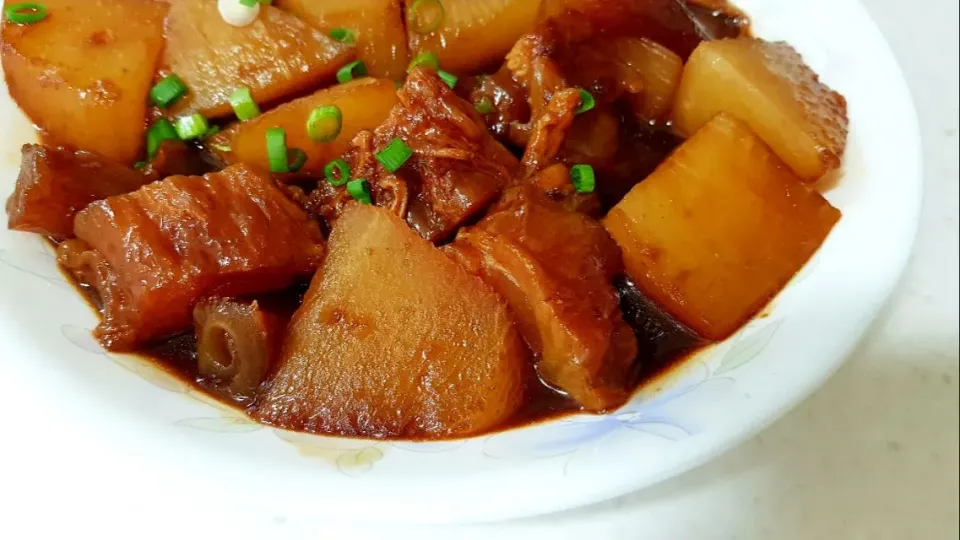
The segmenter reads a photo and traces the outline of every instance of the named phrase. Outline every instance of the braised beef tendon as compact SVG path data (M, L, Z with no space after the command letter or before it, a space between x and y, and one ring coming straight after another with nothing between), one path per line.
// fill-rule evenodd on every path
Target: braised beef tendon
M197 349L197 369L201 376L213 378L229 392L235 400L246 402L253 398L258 387L267 375L279 352L289 316L264 307L257 300L245 301L231 298L213 297L199 302L193 310Z
M74 215L93 201L134 191L151 180L129 167L112 162L105 157L91 152L79 151L64 147L50 147L33 144L23 145L20 171L14 191L6 202L9 229L42 234L59 239L72 237Z
M461 231L454 243L445 248L446 252L484 280L506 299L517 320L523 337L538 356L537 370L545 382L565 392L586 409L596 411L612 409L626 401L632 382L632 365L637 355L637 344L632 330L623 320L613 282L615 275L622 271L621 255L616 245L599 222L550 200L533 185L511 190L489 215L473 227Z
M528 353L502 300L487 286L443 255L441 251L415 234L406 224L386 209L352 203L337 222L330 237L329 254L292 321L279 368L251 412L257 420L283 428L313 432L382 437L441 437L462 436L493 429L508 420L523 402L529 367Z
M318 226L296 205L287 199L268 177L241 164L203 177L173 177L146 186L135 192L98 201L77 214L74 233L98 253L109 266L115 278L88 284L99 289L100 297L121 298L117 303L104 303L103 320L94 333L109 350L128 350L191 327L191 308L202 296L215 294L230 296L259 293L286 288L296 278L309 275L318 267L324 252L324 242ZM84 262L66 267L82 279L87 266Z
M486 209L497 197L519 169L518 160L490 135L471 105L457 96L434 72L421 68L413 71L398 95L400 103L393 108L385 122L372 133L359 133L344 158L350 166L352 178L369 180L374 204L386 207L402 218L422 237L431 241L441 241L449 237L459 225ZM332 189L328 186L315 192L311 206L330 223L334 222L349 198L344 187ZM390 146L408 149L412 154L393 172L379 161Z

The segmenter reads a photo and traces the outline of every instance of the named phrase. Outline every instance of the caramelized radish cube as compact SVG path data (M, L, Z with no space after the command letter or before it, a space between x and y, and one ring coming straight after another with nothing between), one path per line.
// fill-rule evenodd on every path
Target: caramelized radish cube
M503 424L521 404L530 367L528 353L502 300L481 281L464 270L386 209L354 203L338 220L330 237L330 253L291 323L279 369L260 398L253 416L266 423L291 430L374 437L442 437L471 435Z
M682 133L693 134L719 112L725 112L745 122L804 180L815 181L831 170L839 168L846 143L848 121L845 98L824 85L790 45L743 38L706 42L698 47L687 63L677 94L673 115L674 124Z
M137 160L143 149L147 103L156 65L164 45L164 18L168 9L165 4L148 0L100 0L94 7L89 0L44 0L48 18L34 24L20 25L5 20L2 29L2 63L10 95L23 111L48 137L48 141L98 153L114 161L128 165Z
M397 101L397 90L392 80L366 78L320 90L311 95L284 104L251 120L237 124L229 129L213 144L230 147L231 152L220 152L218 156L232 163L249 163L269 171L269 162L265 141L267 129L278 127L285 129L288 147L301 149L307 154L307 161L302 170L306 172L320 173L328 162L337 158L348 149L352 139L359 131L373 129L385 121ZM338 106L342 116L341 128L338 136L330 142L318 143L311 140L307 132L306 120L314 109L324 105Z
M822 196L808 187L742 122L720 114L676 150L654 173L636 187L606 216L605 226L622 249L627 272L642 292L680 322L708 340L725 339L766 305L813 255L841 216Z
M639 89L634 93L628 88L628 99L637 117L643 121L654 121L662 119L669 110L672 103L683 72L683 62L680 57L668 49L646 38L622 38L614 41L614 49L620 70L620 80L628 83L633 82Z
M470 73L501 62L505 55L520 37L533 29L536 22L540 4L540 0L452 0L415 2L411 0L406 2L406 12L409 43L412 55L431 52L437 55L442 69L458 73ZM442 5L442 15L436 28L431 30L435 24L436 4ZM428 22L421 20L429 9L431 18Z
M259 18L248 26L236 27L224 21L217 9L217 2L209 0L180 0L172 2L166 24L166 45L162 65L162 70L178 74L189 90L170 110L175 114L198 112L210 119L233 115L228 98L239 88L248 88L256 102L263 104L306 91L327 80L332 80L336 71L356 56L354 47L339 43L291 14L270 5L262 5Z
M341 29L349 31L354 35L359 59L364 61L371 76L398 79L404 75L408 62L407 40L403 20L403 11L400 0L355 0L347 2L340 0L277 0L276 5L298 16L308 23L329 35L331 31Z

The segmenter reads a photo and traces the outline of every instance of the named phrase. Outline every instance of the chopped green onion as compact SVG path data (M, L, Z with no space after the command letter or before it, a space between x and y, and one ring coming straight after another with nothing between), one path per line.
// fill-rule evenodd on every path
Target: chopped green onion
M348 163L342 159L337 159L327 164L324 168L324 174L329 183L334 186L341 186L347 183L350 179L351 172Z
M286 133L283 128L273 127L266 130L266 141L269 166L272 173L284 173L297 172L306 164L308 157L304 151L296 148L288 149L286 142Z
M177 118L175 125L176 132L180 139L185 140L197 139L203 136L210 128L210 127L205 117L198 113Z
M362 60L357 60L346 65L337 72L337 80L341 83L346 83L351 81L358 77L366 76L368 72L366 65Z
M408 15L408 25L415 33L424 34L430 33L440 28L445 17L445 10L440 0L415 0L410 8Z
M384 149L376 153L375 157L380 164L388 171L393 173L400 169L409 159L413 155L413 151L405 142L397 137L389 142Z
M274 0L259 0L260 5L261 4L268 5L272 5L272 1Z
M232 152L232 150L230 146L219 144L210 144L209 146L214 149L218 151L227 153Z
M491 100L486 97L482 97L475 105L475 109L478 113L483 114L488 114L494 112L494 106Z
M207 139L219 133L221 130L220 126L214 125L209 127L209 129L202 135L201 139Z
M346 185L349 195L363 204L372 205L372 200L370 192L370 187L368 181L364 179L349 180Z
M355 44L356 40L356 34L353 30L345 28L335 28L329 31L329 35L335 40L342 43L349 44Z
M288 151L286 143L286 131L281 128L273 127L266 130L266 140L268 160L271 172L276 173L289 173Z
M298 148L288 149L288 155L287 157L289 165L288 166L289 172L299 172L307 162L308 157L304 151Z
M570 173L572 183L575 189L579 193L592 193L596 185L595 173L593 167L587 164L577 164L572 167Z
M253 99L251 91L247 88L239 88L229 97L229 101L238 119L242 121L248 120L260 115L261 112L257 104Z
M576 109L575 114L579 115L589 111L595 107L596 103L594 97L590 93L583 89L580 89L580 106Z
M342 125L342 114L340 109L334 105L324 105L316 108L312 111L306 123L307 133L311 140L320 143L329 142L335 140L341 131Z
M259 2L259 0L239 0L239 3L244 6L248 7L252 7L256 6Z
M133 166L133 168L138 170L141 169L145 168L148 164L147 162L143 161L137 161Z
M48 13L45 5L41 3L24 2L11 5L6 8L4 12L6 19L14 23L24 25L36 23L45 19Z
M148 158L152 160L164 140L179 140L177 131L173 125L166 119L159 119L151 125L147 132L147 148Z
M440 78L452 89L455 88L458 81L458 77L448 72L442 70L438 70L437 73Z
M166 108L173 104L187 93L187 88L181 79L175 74L171 74L164 78L151 89L150 94L151 99L154 104L159 107Z
M431 69L435 71L439 69L439 59L437 55L431 52L425 52L417 55L410 63L408 67L408 73L418 67L423 67Z

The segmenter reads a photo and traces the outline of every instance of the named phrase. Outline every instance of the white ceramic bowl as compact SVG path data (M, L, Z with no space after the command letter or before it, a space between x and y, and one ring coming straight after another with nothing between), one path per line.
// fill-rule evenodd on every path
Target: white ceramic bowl
M730 448L791 408L823 382L842 362L890 293L908 257L919 210L921 184L918 129L908 92L888 47L860 5L853 0L742 0L739 5L752 17L759 36L790 41L827 82L848 97L852 127L843 178L826 195L845 215L817 256L763 316L726 343L698 356L672 377L653 386L616 414L600 417L582 416L460 442L410 444L285 435L193 398L186 389L134 358L106 355L88 335L97 319L57 272L50 251L34 236L0 230L0 396L5 414L3 451L20 459L6 487L28 482L35 468L56 479L60 494L76 490L75 504L100 504L133 496L147 505L201 508L210 515L336 516L342 518L440 521L492 520L553 511L612 498L680 473ZM0 192L8 194L16 176L20 144L32 140L32 129L5 95L0 102Z

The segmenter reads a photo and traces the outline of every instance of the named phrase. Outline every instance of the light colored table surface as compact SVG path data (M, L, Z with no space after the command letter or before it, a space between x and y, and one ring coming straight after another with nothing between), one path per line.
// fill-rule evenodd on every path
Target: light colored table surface
M603 505L554 516L494 526L435 529L324 524L312 526L263 522L264 532L281 526L295 536L320 539L367 538L469 539L474 538L516 539L793 540L948 540L960 537L958 482L958 324L958 120L958 0L864 0L891 44L910 84L920 117L926 161L926 200L916 252L898 294L855 355L819 392L755 439L706 466L650 489ZM68 531L98 529L100 538L113 538L135 527L137 537L193 538L222 531L220 523L179 524L155 514L147 531L140 516L79 516L62 509L35 523L37 537L49 537L51 524ZM277 538L252 529L245 531L252 537Z

